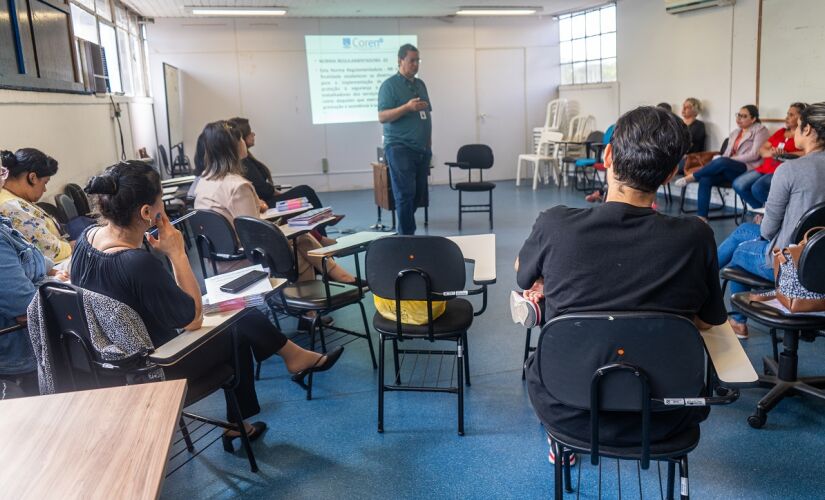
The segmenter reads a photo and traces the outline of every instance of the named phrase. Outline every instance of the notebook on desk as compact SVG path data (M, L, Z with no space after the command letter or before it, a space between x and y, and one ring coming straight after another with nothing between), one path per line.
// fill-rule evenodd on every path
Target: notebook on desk
M289 226L296 227L301 227L310 226L316 223L332 216L332 210L330 206L312 210L291 218L287 223Z
M258 282L235 294L220 291L221 286L251 271L267 271L260 265L256 265L208 278L205 281L207 291L203 303L204 314L213 314L238 309L263 305L265 297L273 288L267 276Z

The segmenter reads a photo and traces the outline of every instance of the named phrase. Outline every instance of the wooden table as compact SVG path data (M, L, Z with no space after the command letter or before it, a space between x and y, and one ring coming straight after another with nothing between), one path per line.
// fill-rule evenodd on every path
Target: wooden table
M707 351L716 371L718 377L721 382L735 384L743 384L752 383L758 381L758 376L742 346L728 322L721 325L715 326L705 331L700 331Z
M495 234L483 234L479 235L455 236L446 237L458 245L466 261L474 263L473 276L473 282L476 284L492 284L496 282L496 263Z
M50 498L73 499L154 499L159 495L173 435L179 419L186 390L186 380L169 381L0 401L1 424L0 429L0 485L2 497L12 499L38 499Z
M188 176L176 177L162 180L161 183L162 187L175 186L179 186L193 183L196 177L193 174Z

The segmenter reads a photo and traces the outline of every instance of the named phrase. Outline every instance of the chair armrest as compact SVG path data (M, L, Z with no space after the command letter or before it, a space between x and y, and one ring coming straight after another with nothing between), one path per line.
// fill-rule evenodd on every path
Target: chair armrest
M487 285L483 285L479 288L467 290L436 292L432 293L433 298L439 298L465 296L477 295L481 294L483 299L481 309L478 311L474 311L474 316L478 316L485 312L487 305Z
M149 359L150 355L150 351L144 350L135 353L127 357L117 360L99 362L95 363L99 368L112 372L136 375L150 372L161 368Z
M468 167L470 166L469 162L445 162L445 166L446 165L452 168L453 167Z

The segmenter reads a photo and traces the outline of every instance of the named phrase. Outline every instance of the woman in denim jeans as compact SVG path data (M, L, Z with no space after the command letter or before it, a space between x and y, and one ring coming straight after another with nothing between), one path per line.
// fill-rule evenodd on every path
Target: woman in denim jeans
M25 324L27 307L36 291L36 285L44 279L51 264L34 246L26 241L20 233L13 229L9 219L0 217L0 290L0 330L19 324ZM0 377L11 378L21 380L28 391L36 393L36 377L33 377L36 367L28 332L25 328L8 334L0 335ZM0 189L9 173L4 167L0 167Z
M804 213L816 204L825 202L825 102L811 105L802 111L794 137L795 146L804 153L804 157L786 162L779 167L774 175L765 209L765 214L761 224L747 223L740 225L718 248L719 267L732 266L773 281L773 269L771 253L772 248L783 248L799 242L793 240L795 227ZM738 337L747 339L748 331L745 317L738 313L731 313L729 321ZM745 285L731 281L731 293L749 290Z

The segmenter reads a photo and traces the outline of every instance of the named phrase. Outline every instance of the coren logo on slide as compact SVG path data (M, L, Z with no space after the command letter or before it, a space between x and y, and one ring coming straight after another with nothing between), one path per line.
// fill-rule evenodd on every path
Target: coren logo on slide
M384 38L370 39L354 37L342 37L342 44L344 49L348 49L352 48L359 49L381 49L384 44Z

